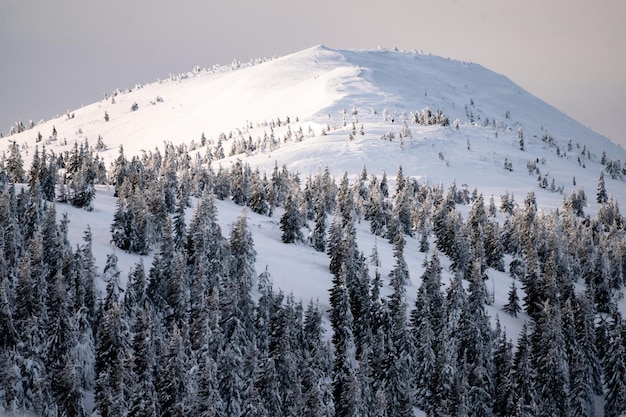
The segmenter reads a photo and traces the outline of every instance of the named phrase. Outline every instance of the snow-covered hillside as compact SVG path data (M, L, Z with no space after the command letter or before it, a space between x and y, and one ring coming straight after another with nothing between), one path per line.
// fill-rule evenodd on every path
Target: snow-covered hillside
M85 140L94 146L99 135L109 149L99 153L109 164L117 155L120 144L128 156L163 146L163 142L199 144L202 135L214 143L222 133L255 141L270 131L270 125L290 118L292 131L302 127L305 143L290 143L273 152L257 152L249 157L250 164L272 169L275 160L306 175L328 165L334 174L357 173L364 164L373 173L385 170L391 176L401 164L406 174L445 184L455 181L480 188L483 193L498 195L505 187L521 196L535 187L535 178L525 175L527 162L532 159L547 160L541 171L569 191L572 187L572 177L576 176L578 186L593 193L600 171L600 161L603 151L612 160L626 160L626 154L621 148L518 87L509 80L478 65L411 52L386 51L336 51L320 45L285 57L246 65L200 69L126 91L114 92L101 101L70 111L55 119L43 122L20 134L9 136L2 144L4 150L12 140L32 150L39 132L48 149L58 154ZM441 110L452 126L458 120L459 129L414 125L411 116L427 107L433 112ZM619 201L623 201L621 181L607 187ZM363 124L364 136L354 135L354 141L347 141L355 120L358 133ZM519 151L518 130L522 127L526 151ZM387 132L396 136L392 143L382 143L378 140ZM412 137L398 140L405 121ZM512 173L502 170L505 158L514 165ZM582 158L587 169L581 170L578 161L584 147L588 154ZM559 204L559 198L548 198L547 206ZM287 129L276 128L275 135L282 138ZM552 146L541 140L545 134L551 137ZM328 137L319 136L325 127L328 131ZM439 163L440 151L447 165ZM227 156L231 145L224 143ZM53 127L57 133L57 139L52 138ZM138 111L130 109L137 102ZM28 156L23 156L28 167Z
M562 206L571 193L586 192L585 214L594 217L601 208L595 197L602 172L607 193L622 207L626 207L626 151L506 79L476 64L417 53L391 50L345 51L318 46L281 58L196 70L129 90L109 93L101 101L76 109L0 140L0 148L8 158L12 144L17 143L27 172L36 149L57 154L71 153L76 144L102 145L96 152L110 171L122 148L126 159L145 154L170 143L187 153L192 164L211 159L212 170L229 169L239 161L269 176L277 166L297 175L302 183L327 169L338 181L344 173L355 183L364 171L379 178L386 174L392 190L399 167L405 177L433 187L440 184L444 190L454 183L459 190L483 195L487 204L492 196L497 207L503 194L510 194L520 206L528 193L535 192L538 208L546 213ZM328 311L333 276L328 268L329 256L305 244L282 244L279 219L286 207L278 207L271 217L246 211L257 253L256 274L268 269L275 287L305 302L318 299L322 310ZM90 211L58 203L57 214L68 213L70 242L81 245L84 230L91 228L96 265L101 273L108 254L117 253L123 284L140 255L123 252L111 243L111 229L117 202L113 186L97 185ZM522 312L517 319L502 313L511 282L509 273L489 269L487 287L494 300L487 308L493 322L498 315L510 338L516 339L529 316ZM392 294L387 280L395 265L393 244L371 233L368 221L356 223L357 248L367 256L376 248L382 263L377 267L386 284L381 295ZM418 235L406 238L405 256L410 279L407 286L407 302L412 307L431 252L421 253ZM216 202L219 221L225 236L242 213L242 208L229 200ZM441 256L446 288L454 277L449 257ZM469 203L456 208L466 219L473 208ZM144 255L144 265L151 265L154 251ZM187 209L187 222L193 217L194 208ZM495 216L502 224L506 217L500 212ZM434 248L435 235L427 237ZM576 289L581 292L584 285L578 281ZM622 299L620 310L626 313Z
M365 166L369 173L380 175L384 171L392 181L400 165L405 175L432 184L467 186L497 200L506 190L521 199L530 191L536 192L539 208L557 208L571 191L583 189L588 197L587 213L594 215L597 210L595 196L603 152L612 161L626 161L626 152L612 142L578 123L516 85L509 80L478 65L419 53L387 50L345 51L316 46L285 57L192 71L129 90L111 92L101 101L73 110L0 141L0 148L8 154L8 147L14 141L21 147L24 166L28 168L35 146L59 154L86 140L93 147L100 136L108 149L98 152L108 169L122 146L127 157L163 147L164 142L184 144L202 154L215 145L222 133L228 138L223 144L225 159L213 163L228 168L237 158L268 172L277 164L305 177L328 168L337 178L345 172L353 179ZM114 206L104 191L98 191L95 212L77 215L87 223L104 222L103 233L108 227ZM259 150L229 157L232 143L237 140L257 141L272 133L281 145L270 150ZM447 127L415 124L412 117L426 109L442 111L451 124ZM622 206L626 206L626 181L606 177L606 189ZM538 188L538 171L547 181L547 189ZM529 174L528 161L534 161L538 169ZM520 150L519 128L524 136L524 151ZM101 239L104 252L109 238L105 234ZM208 146L199 146L204 134ZM550 192L553 183L562 192ZM506 159L512 170L503 169ZM135 102L139 106L135 112L130 109ZM550 138L550 143L541 139L546 135Z

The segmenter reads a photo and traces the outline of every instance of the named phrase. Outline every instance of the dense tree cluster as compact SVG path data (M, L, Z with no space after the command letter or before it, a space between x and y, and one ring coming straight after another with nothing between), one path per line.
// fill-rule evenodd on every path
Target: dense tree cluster
M337 183L327 169L303 180L282 166L265 175L238 160L228 168L213 167L210 154L191 156L185 146L171 146L127 159L122 148L108 173L86 143L63 155L37 153L28 172L9 158L0 165L0 411L31 411L41 416L86 415L85 392L93 392L95 416L149 415L254 416L412 416L414 407L440 416L593 416L595 395L604 395L606 416L620 416L626 403L626 325L616 306L626 283L626 236L624 220L614 200L607 197L594 219L584 215L585 198L581 191L564 200L562 209L541 214L532 192L518 205L511 194L502 195L499 211L492 197L487 203L479 191L421 184L398 171L391 191L385 173L378 177L364 170L352 183L345 174ZM256 253L246 211L279 217L284 244L306 244L327 255L333 284L329 290L330 311L322 311L316 302L306 304L272 288L271 266L260 274L255 269ZM102 273L96 271L90 230L85 230L83 243L72 249L67 237L69 219L56 213L54 199L88 207L94 183L107 183L114 187L117 202L110 239L119 249L140 254L155 254L149 267L139 261L129 272L125 289L116 254L108 254ZM502 311L528 320L514 342L486 313L493 299L484 282L495 271L508 271L511 290ZM380 276L377 251L367 258L357 244L356 222L368 221L372 233L390 242L395 260L389 276ZM215 199L227 199L246 208L226 237L218 224ZM410 277L406 242L415 238L421 251L429 253L422 276ZM417 278L420 283L412 305L408 303L407 284ZM450 283L444 286L443 258L450 260ZM94 283L101 278L106 284L105 294L99 294ZM331 338L323 334L326 318L332 326ZM17 178L28 185L16 192Z

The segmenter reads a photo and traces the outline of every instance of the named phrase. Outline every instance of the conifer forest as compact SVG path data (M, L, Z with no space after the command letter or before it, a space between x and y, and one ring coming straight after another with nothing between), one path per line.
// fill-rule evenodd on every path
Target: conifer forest
M626 326L616 307L626 282L626 239L624 219L615 203L599 188L602 207L595 217L585 216L586 195L573 192L558 210L539 213L533 192L518 202L509 193L488 201L478 192L415 181L398 172L392 187L384 174L368 174L365 168L355 181L334 178L326 171L304 178L278 165L269 176L238 162L229 170L213 168L210 153L191 159L185 146L172 146L127 159L122 148L108 171L85 143L62 155L37 151L30 167L22 167L17 156L3 161L0 174L0 251L0 410L44 416L238 416L412 416L416 408L431 416L594 416L595 400L603 399L605 416L619 416L626 408ZM314 301L305 303L272 287L271 268L255 272L256 249L247 220L248 211L277 218L284 244L303 244L328 254L328 267L333 277L327 312ZM68 217L56 213L60 204L88 206L98 184L113 186L117 203L109 237L118 251L155 255L149 265L139 261L129 273L123 289L116 251L106 254L106 267L96 271L91 229L84 230L82 243L73 248L67 239ZM528 314L520 334L509 334L485 312L492 299L484 280L490 269L510 274L510 293L501 315ZM368 222L371 233L393 245L394 266L389 276L380 276L376 251L367 254L356 244L355 223ZM426 266L413 304L407 304L407 269L405 240L417 238ZM238 221L224 231L217 222L216 201L226 199L244 207ZM448 260L455 279L444 289L442 282L442 259ZM107 284L103 292L95 284L98 278ZM457 207L472 206L464 217Z

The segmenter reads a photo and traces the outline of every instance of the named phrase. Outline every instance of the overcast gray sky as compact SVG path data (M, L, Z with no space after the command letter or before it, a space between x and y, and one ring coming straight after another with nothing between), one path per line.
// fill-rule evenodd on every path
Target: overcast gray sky
M475 62L508 77L522 87L626 148L625 112L626 106L626 1L620 0L375 0L265 0L226 0L220 1L162 0L0 0L0 131L6 135L14 121L40 120L96 101L116 88L126 88L192 69L194 65L206 66L288 54L319 44L339 49L386 48L416 49L436 55Z

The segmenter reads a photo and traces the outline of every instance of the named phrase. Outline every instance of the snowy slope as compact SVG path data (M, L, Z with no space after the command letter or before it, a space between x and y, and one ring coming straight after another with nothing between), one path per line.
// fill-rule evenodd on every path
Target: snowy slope
M59 153L86 139L93 145L100 135L110 150L100 153L109 162L116 157L121 143L127 156L162 146L163 142L198 143L202 134L214 142L220 133L240 133L254 140L269 132L268 122L297 117L306 137L311 128L316 140L282 147L271 154L254 155L250 164L273 165L276 160L307 174L327 165L336 173L356 173L364 163L373 174L385 170L392 176L400 163L408 175L423 177L446 185L454 180L495 193L507 186L512 191L519 188L521 196L534 187L534 179L523 175L527 161L532 158L547 159L545 173L550 173L563 187L571 184L571 176L576 175L588 192L594 191L601 167L588 162L587 170L578 173L577 157L584 145L596 163L604 150L613 160L626 160L626 153L619 147L518 87L509 80L478 65L410 52L382 51L336 51L320 45L289 56L236 69L216 68L191 72L115 94L99 102L68 112L74 119L63 115L1 142L0 149L9 145L9 140L33 148L38 131L47 139L55 126L59 140L48 143L47 149ZM461 124L458 132L448 128L422 127L410 123L410 115L427 107L434 111L441 109L452 124L457 118ZM397 136L406 119L413 137L403 148L377 142L384 133L391 132ZM569 139L575 150L560 158L541 139L544 133L551 134L563 154ZM346 142L354 119L364 126L365 135L350 143ZM518 151L517 127L523 127L527 152ZM505 157L513 163L514 173L507 176L501 168ZM607 186L621 201L620 183ZM323 139L319 136L323 127L338 128ZM441 151L449 165L444 169L437 159ZM476 126L469 124L468 111L473 116ZM139 104L138 112L130 111L133 103ZM275 136L284 135L285 130L278 128ZM110 117L109 123L104 120L105 111ZM487 118L490 126L483 127ZM471 150L467 152L468 139Z
M302 128L303 139L284 142L277 149L233 156L216 162L227 168L236 158L268 171L283 164L303 178L327 167L338 178L345 170L353 179L365 165L369 174L381 175L384 170L392 181L400 164L405 175L446 187L453 182L482 192L487 199L493 194L497 205L504 191L512 192L520 203L528 192L535 191L540 209L559 207L564 196L579 188L585 189L589 202L586 212L592 215L599 209L594 202L597 183L602 167L599 162L604 151L611 160L626 161L625 151L517 86L506 78L477 65L413 52L386 51L341 51L318 46L285 57L251 64L198 70L115 94L0 141L0 149L5 150L12 140L21 145L26 168L36 145L58 154L87 139L92 146L100 135L109 149L99 153L108 163L116 157L122 144L126 157L161 146L164 142L198 144L203 133L213 146L221 133L234 137L223 144L226 153L237 138L256 140L272 132L279 139ZM305 299L319 298L322 305L326 304L330 279L327 257L303 245L282 245L277 214L272 219L249 212L258 254L257 273L268 267L276 286ZM99 188L92 213L59 204L58 213L70 212L71 239L78 244L88 224L94 233L94 248L100 268L113 248L109 241L115 201L111 189ZM414 296L422 270L423 255L417 252L417 242L409 240L406 251L412 282L407 294ZM411 122L412 114L428 107L433 111L442 110L452 123L449 127L417 125ZM526 165L529 160L537 161L542 175L563 189L563 194L537 188L537 174L529 175ZM225 201L218 206L224 233L241 213L241 208ZM626 182L607 178L607 191L626 207ZM364 223L358 226L358 245L367 256L376 241ZM388 243L377 241L383 262L382 275L386 276L394 262ZM493 315L504 302L510 281L503 276L501 288L489 283L497 293ZM118 252L122 266L127 268L139 258ZM524 129L525 151L519 150L518 127ZM553 147L541 140L546 132L553 138ZM400 140L404 122L411 134ZM505 159L512 163L513 171L503 170ZM349 140L354 124L358 133L362 125L364 134L357 133ZM37 132L43 134L44 142L36 143ZM578 161L585 148L588 152L583 155L584 169ZM133 103L138 103L138 111L130 111ZM50 138L54 126L58 139ZM520 320L508 325L519 327ZM380 139L393 134L393 140ZM571 138L572 150L566 148ZM460 129L453 128L456 119ZM509 333L517 335L517 327ZM111 117L106 123L105 112Z

